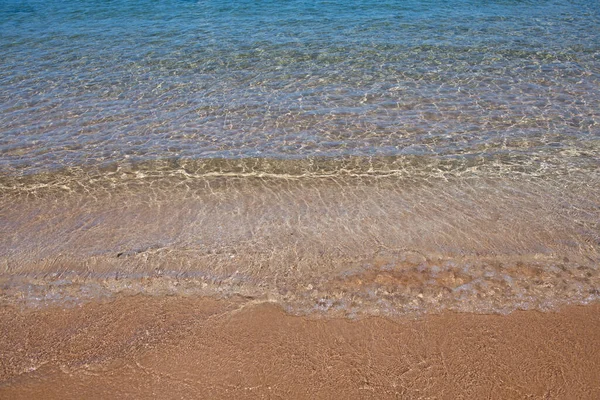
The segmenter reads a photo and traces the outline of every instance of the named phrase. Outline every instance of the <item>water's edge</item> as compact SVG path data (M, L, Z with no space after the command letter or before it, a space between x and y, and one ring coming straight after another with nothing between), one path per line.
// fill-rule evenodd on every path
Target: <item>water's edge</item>
M600 283L600 178L593 160L567 172L561 163L549 156L541 163L516 156L459 158L407 157L281 160L263 159L165 160L158 162L108 166L103 169L67 169L44 174L3 177L0 183L1 226L0 261L3 302L36 306L77 303L119 295L238 296L277 302L292 313L351 316L370 315L401 315L448 310L471 312L509 312L516 309L550 309L567 304L584 304L598 299Z

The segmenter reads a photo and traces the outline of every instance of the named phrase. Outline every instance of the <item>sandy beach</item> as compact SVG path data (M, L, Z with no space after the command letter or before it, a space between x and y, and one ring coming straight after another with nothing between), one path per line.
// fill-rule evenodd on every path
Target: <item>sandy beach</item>
M445 313L417 318L392 319L373 317L357 320L290 316L275 305L239 299L225 301L201 298L130 296L103 303L95 302L71 308L19 309L8 305L0 309L0 363L0 399L54 399L149 398L172 399L212 398L316 399L345 398L596 399L600 397L600 305L568 306L557 312L517 311L508 315L488 315Z
M600 1L359 0L355 1L0 0L0 400L95 399L600 399Z

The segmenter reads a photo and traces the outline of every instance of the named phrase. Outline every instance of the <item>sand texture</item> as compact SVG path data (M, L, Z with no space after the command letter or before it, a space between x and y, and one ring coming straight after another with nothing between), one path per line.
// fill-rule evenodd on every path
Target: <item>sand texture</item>
M556 399L599 399L600 393L600 305L568 306L558 312L518 311L506 316L446 313L418 318L391 319L374 317L357 320L290 316L273 304L249 302L243 299L223 301L200 298L131 296L103 303L95 302L72 308L31 309L5 306L0 309L0 399L61 399L146 398L169 399L216 398L313 399L317 398Z

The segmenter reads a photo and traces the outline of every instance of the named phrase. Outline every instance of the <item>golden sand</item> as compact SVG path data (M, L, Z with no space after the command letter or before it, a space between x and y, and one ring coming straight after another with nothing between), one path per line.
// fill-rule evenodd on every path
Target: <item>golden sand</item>
M391 319L374 317L357 320L290 316L274 305L238 299L228 301L199 298L130 296L103 303L94 302L72 308L27 309L5 306L0 309L0 399L83 399L146 398L169 399L225 398L306 399L356 398L523 399L599 399L600 392L600 305L568 306L558 312L518 311L508 315L487 315L447 313L416 318Z

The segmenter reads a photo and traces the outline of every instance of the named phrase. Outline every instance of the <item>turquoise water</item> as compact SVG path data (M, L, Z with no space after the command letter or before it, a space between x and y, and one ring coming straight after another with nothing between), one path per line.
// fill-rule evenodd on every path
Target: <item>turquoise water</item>
M598 1L292 1L180 1L0 0L0 302L39 304L80 301L119 294L236 296L279 303L292 312L344 315L392 315L452 310L472 312L508 312L519 308L547 310L566 304L582 304L600 300L600 5Z
M213 1L171 1L1 0L0 9L0 169L7 174L22 174L72 166L170 158L245 157L292 158L316 156L459 155L523 154L534 157L561 153L598 155L600 108L600 3L591 1L236 1L229 4Z

